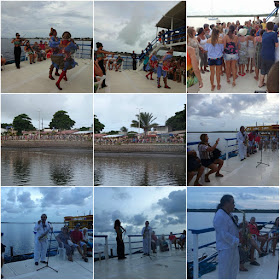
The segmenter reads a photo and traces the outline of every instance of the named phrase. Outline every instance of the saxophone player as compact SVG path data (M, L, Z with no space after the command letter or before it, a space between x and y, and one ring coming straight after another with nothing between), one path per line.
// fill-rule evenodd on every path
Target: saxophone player
M40 220L36 223L34 228L34 232L36 232L35 237L34 256L35 265L39 265L39 259L41 259L41 263L46 263L46 257L48 241L48 233L52 230L52 226L50 222L47 222L47 217L46 213L41 215L41 220Z
M216 248L218 252L218 259L219 263L218 270L219 279L236 279L239 268L239 262L240 262L238 246L239 244L239 229L237 224L235 220L231 214L235 208L234 199L232 195L225 195L221 198L220 203L217 207L217 211L214 218L213 223L216 233Z

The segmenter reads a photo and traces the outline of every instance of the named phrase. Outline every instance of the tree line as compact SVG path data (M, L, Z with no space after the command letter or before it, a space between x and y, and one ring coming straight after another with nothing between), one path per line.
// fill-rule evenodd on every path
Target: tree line
M23 130L24 131L32 131L36 130L32 123L32 119L26 114L24 113L14 117L13 122L9 124L7 123L3 123L1 124L1 128L13 127L13 129L17 131L17 135L22 135ZM49 124L49 128L53 129L64 130L68 130L72 128L75 124L76 122L70 118L70 117L67 112L63 110L59 110L54 114L52 119L50 123ZM81 130L87 130L90 128L82 127Z

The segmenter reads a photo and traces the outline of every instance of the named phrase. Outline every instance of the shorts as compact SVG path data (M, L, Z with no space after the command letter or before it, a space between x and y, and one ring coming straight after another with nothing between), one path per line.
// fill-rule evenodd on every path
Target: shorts
M238 60L238 54L229 54L225 53L224 56L224 60L227 61L234 60Z
M222 65L222 58L224 57L220 57L215 59L208 58L208 65L211 66L215 65L218 66Z
M271 60L267 60L262 58L261 61L261 74L264 75L268 74L268 73L270 69L274 63L275 62Z
M86 245L86 243L81 241L80 242L80 247L84 247L82 246ZM79 246L78 244L72 244L76 247L75 248Z
M254 143L253 139L251 142L249 139L249 146L252 147Z
M214 163L215 160L213 159L201 159L201 164L205 167L207 167L213 163Z

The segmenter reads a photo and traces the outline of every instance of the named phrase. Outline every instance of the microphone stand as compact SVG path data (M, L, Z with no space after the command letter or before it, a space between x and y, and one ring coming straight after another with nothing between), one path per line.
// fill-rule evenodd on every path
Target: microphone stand
M49 268L53 270L58 273L58 271L51 267L50 267L48 263L49 263L50 250L51 244L52 233L54 236L55 238L54 232L53 234L53 229L52 228L51 233L49 244L49 251L47 259L47 261L46 265L36 270L38 271L45 268Z
M256 169L260 164L261 166L261 164L269 166L269 164L263 163L262 160L262 153L263 147L261 150L261 160L262 161L258 162L257 163Z

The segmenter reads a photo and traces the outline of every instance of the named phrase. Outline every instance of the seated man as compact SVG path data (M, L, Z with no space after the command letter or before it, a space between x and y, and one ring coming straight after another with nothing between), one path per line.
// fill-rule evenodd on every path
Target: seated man
M75 247L73 243L70 238L69 231L68 227L65 226L61 228L61 233L59 233L56 237L57 242L58 240L59 247L62 247L62 243L63 245L63 246L66 250L66 254L68 258L69 261L73 261L73 258L72 258L74 251Z
M175 249L178 249L180 248L177 248L176 243L176 239L177 239L175 235L171 232L170 231L169 239L172 245L173 243L175 245Z
M251 217L249 225L249 232L252 234L256 235L258 241L262 242L261 243L260 248L262 252L263 250L264 252L263 247L268 238L268 234L260 235L259 228L261 227L258 227L255 221L255 217Z
M270 231L271 237L267 240L266 253L268 249L268 245L271 240L272 244L272 255L275 256L275 251L277 243L279 243L279 217L277 217L273 226Z
M164 235L162 235L160 241L159 240L160 246L160 251L163 252L167 251L169 250L167 241L165 239Z
M181 249L184 249L184 247L186 240L186 230L184 230L179 239L177 243L181 246Z
M81 232L80 231L80 224L78 224L74 227L76 228L71 232L71 239L74 244L75 248L76 246L78 250L85 262L88 262L87 253L87 247L86 243L81 240L83 240L83 236ZM82 249L83 247L83 253L82 251L81 247Z
M204 167L202 165L200 160L197 156L196 151L192 150L194 151L188 151L187 156L188 164L188 166L187 180L188 186L197 171L197 175L195 180L194 183L195 186L202 186L199 182L200 179L204 171Z
M240 244L239 248L240 262L240 271L249 271L244 267L245 262L249 261L251 265L259 266L260 264L255 260L254 255L254 251L257 250L259 254L259 257L262 257L266 255L266 254L261 251L256 242L249 233L248 223L246 220L245 228L245 232L243 226L243 221L239 226L239 236Z

